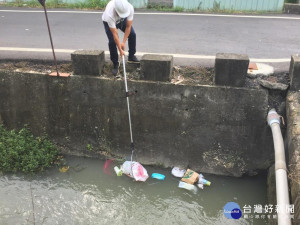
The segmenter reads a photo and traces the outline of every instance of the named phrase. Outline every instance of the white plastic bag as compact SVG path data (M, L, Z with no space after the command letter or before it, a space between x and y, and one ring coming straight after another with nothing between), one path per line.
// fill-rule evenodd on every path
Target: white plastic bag
M174 167L171 172L173 176L174 175L176 177L182 178L184 175L186 171L187 170L181 169L178 167Z
M125 161L122 166L122 168L121 168L123 172L131 177L132 177L137 181L141 181L145 182L148 178L147 170L139 163L134 161Z

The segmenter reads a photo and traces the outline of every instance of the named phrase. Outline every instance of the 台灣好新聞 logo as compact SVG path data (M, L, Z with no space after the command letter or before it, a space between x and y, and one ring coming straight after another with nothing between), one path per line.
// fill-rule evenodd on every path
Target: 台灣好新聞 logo
M223 211L226 218L231 219L237 219L241 218L242 214L242 212L239 205L237 203L233 202L228 202L224 207Z

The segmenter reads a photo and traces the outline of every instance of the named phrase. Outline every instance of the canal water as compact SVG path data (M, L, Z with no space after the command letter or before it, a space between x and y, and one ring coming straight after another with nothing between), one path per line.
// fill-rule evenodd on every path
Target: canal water
M161 181L150 178L145 182L136 182L126 176L117 177L113 170L114 162L108 169L108 174L103 171L104 161L97 159L92 159L76 157L67 157L67 161L70 168L67 173L60 173L56 167L33 177L21 175L0 175L0 225L6 225L41 224L45 225L64 224L72 225L121 224L142 224L165 225L169 224L230 225L267 224L267 219L261 218L255 218L253 211L254 205L260 204L264 207L267 203L266 196L266 176L260 176L240 178L206 175L206 179L211 181L211 186L202 190L198 189L197 193L178 188L179 178L172 176L171 169L167 169L145 166L150 177L153 172L165 174L167 179ZM229 219L224 216L223 208L227 202L237 202L243 212L243 206L252 206L252 211L247 219L243 215L239 220Z

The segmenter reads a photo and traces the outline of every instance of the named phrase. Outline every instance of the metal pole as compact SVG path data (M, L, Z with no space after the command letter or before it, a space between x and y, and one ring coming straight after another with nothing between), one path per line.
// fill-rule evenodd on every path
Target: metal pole
M131 146L132 147L131 162L132 162L133 155L134 151L134 147L132 131L131 120L130 110L129 101L129 95L127 83L126 69L125 64L125 59L124 54L122 58L123 60L123 68L124 72L125 88L126 92L127 106L128 111L129 125L130 130Z
M49 24L47 13L45 2L46 1L39 1L41 4L43 6L46 18L47 25L50 39L52 50L55 64L56 68L57 76L59 76L59 74L57 64L56 58L55 54L54 49L52 38L52 37Z

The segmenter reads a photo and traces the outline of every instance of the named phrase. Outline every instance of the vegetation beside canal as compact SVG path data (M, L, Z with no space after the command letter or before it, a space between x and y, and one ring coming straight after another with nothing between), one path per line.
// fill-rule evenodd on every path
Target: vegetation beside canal
M47 168L51 167L57 159L58 155L58 150L53 143L50 142L46 136L38 137L34 137L33 135L27 126L18 131L14 130L7 130L4 126L0 124L0 171L5 172L15 172L32 173L42 171Z

